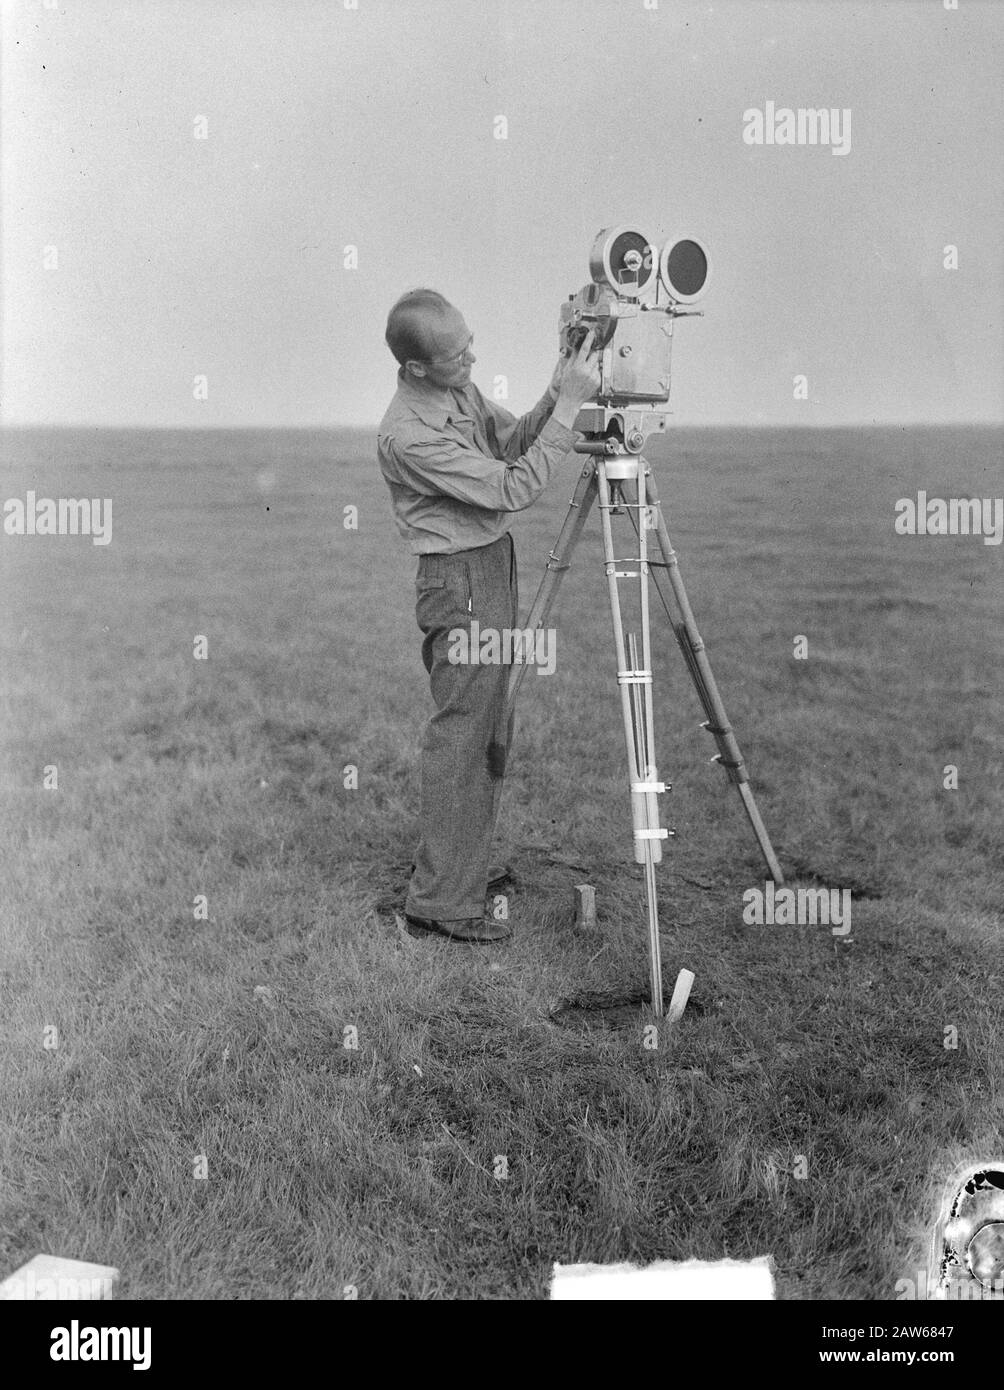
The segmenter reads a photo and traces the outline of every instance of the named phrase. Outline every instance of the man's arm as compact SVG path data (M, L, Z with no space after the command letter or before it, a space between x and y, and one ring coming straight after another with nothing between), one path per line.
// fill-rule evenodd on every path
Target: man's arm
M576 436L573 430L556 420L550 419L545 422L538 436L522 455L511 462L490 457L450 435L425 432L418 438L409 433L381 438L380 444L400 482L424 495L443 494L470 505L494 511L519 511L530 505L546 487L556 464L572 449Z
M487 436L497 451L496 457L508 460L515 460L524 455L539 434L550 417L557 398L557 391L552 382L545 394L531 410L518 419L496 402L488 400L472 382L485 419Z
M546 487L555 463L572 449L576 438L573 425L580 406L593 397L600 383L599 363L593 354L593 334L591 330L565 366L553 411L533 443L514 461L487 456L456 435L424 428L420 433L412 427L404 435L379 437L379 445L388 481L397 481L424 495L444 494L473 506L499 511L518 511L530 505Z

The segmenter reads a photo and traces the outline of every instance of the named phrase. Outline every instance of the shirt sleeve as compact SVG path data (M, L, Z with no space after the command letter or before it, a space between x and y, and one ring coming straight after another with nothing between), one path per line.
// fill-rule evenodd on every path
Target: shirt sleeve
M485 424L487 436L497 452L497 457L512 461L524 455L537 437L550 417L557 398L549 389L531 410L518 419L496 402L488 400L472 382Z
M495 511L514 512L526 508L543 492L550 480L554 467L572 448L577 437L576 433L554 419L548 419L535 440L522 455L511 462L491 457L447 434L426 433L419 437L410 437L405 433L387 438L384 443L402 483L423 495L442 494L471 505Z

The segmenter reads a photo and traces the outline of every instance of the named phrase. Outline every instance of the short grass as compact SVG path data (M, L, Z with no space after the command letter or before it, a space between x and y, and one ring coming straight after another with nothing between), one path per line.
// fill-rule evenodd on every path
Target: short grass
M991 495L999 439L975 432L681 433L651 451L694 607L778 852L793 882L853 889L853 941L841 944L825 927L745 926L741 894L763 876L737 797L708 758L714 750L668 629L657 624L657 725L664 817L678 830L659 875L666 990L684 965L697 977L683 1024L647 1049L644 1010L610 1028L561 1007L591 992L638 996L647 984L643 886L632 858L621 730L596 520L558 604L558 672L526 679L498 846L517 871L511 945L479 951L403 936L395 925L416 830L419 736L430 705L413 616L412 561L397 538L367 437L312 433L8 434L3 495L113 496L114 543L2 536L4 729L0 1101L0 1274L42 1250L119 1266L125 1298L544 1298L553 1262L774 1256L780 1298L893 1299L896 1281L924 1267L941 1183L960 1161L1002 1152L1001 557L977 538L895 538L892 507L900 495ZM543 501L516 520L524 612L571 490L573 463ZM572 888L583 880L597 887L597 931L572 931ZM209 661L192 660L194 635L208 636ZM959 767L959 790L943 789L944 765ZM357 533L341 525L348 504L361 509ZM793 660L794 636L808 637L809 659ZM346 764L359 767L359 790L343 787ZM58 790L42 790L47 765L58 767Z

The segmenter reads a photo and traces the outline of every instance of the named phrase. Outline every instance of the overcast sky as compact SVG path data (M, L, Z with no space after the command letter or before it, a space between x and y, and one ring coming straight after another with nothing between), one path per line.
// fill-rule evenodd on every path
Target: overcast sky
M640 0L357 0L126 0L11 0L3 5L3 417L6 422L227 425L376 423L395 387L395 366L382 340L388 306L403 289L428 283L461 307L475 336L475 379L486 392L504 374L512 410L525 411L543 391L554 363L559 302L586 281L588 248L601 226L630 221L657 239L689 232L706 241L714 267L703 319L681 321L674 339L673 405L679 423L811 424L999 420L1004 416L1002 305L1004 5L993 0L903 0L692 3ZM744 112L775 107L850 109L850 150L841 156L828 147L745 143ZM795 375L807 377L809 400L795 400ZM958 269L944 269L945 246L958 247ZM358 268L345 268L347 246L357 247Z

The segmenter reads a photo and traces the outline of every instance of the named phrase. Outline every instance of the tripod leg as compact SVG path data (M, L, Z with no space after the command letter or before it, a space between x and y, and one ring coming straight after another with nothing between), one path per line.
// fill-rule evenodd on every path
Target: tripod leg
M610 489L602 461L596 466L604 545L605 567L608 580L631 791L636 861L644 865L649 929L651 1000L657 1018L663 1015L662 973L654 864L662 856L659 840L668 833L653 823L652 809L656 784L651 780L652 767L642 759L651 744L651 731L637 725L644 722L644 707L637 693L638 684L652 681L650 670L639 672L636 665L636 643L630 638L630 652L626 651L618 588L618 574L612 538ZM646 581L644 566L639 566L639 577L643 592Z
M642 460L644 495L654 512L654 519L668 579L681 616L681 621L670 621L707 718L703 726L714 736L719 750L714 760L719 761L738 790L767 867L775 883L784 884L783 874L755 802L744 761L715 682L703 641L699 633L679 569L678 559L668 533L651 470ZM665 603L662 577L656 568L652 575ZM638 494L641 499L642 482L640 477Z
M547 561L544 574L528 615L526 628L535 631L545 626L549 614L558 592L564 573L570 568L571 557L597 493L596 466L591 457L583 466L562 528ZM511 671L507 695L507 717L511 717L519 691L528 666L524 663L514 666Z
M642 469L646 466L643 460L639 460L638 476L635 482L635 504L638 524L637 531L639 545L640 593L640 612L642 635L642 668L650 675L644 686L644 713L646 780L654 782L657 776L654 737L653 687L651 678L652 666L648 580L650 572L648 561L648 509L644 502ZM647 793L650 826L655 827L660 823L655 791ZM661 860L661 846L657 839L653 844L654 859ZM633 657L633 665L638 666Z

